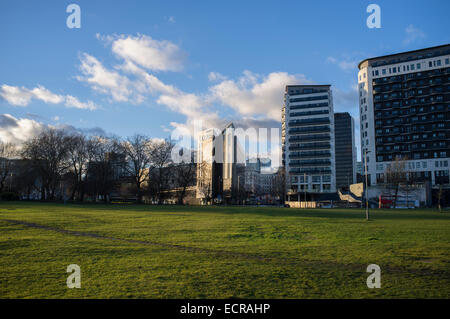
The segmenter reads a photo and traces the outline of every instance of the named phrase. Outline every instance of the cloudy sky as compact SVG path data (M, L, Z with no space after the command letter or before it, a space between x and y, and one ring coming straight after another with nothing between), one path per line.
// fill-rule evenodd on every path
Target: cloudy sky
M206 125L221 125L231 120L244 127L280 127L283 88L286 84L332 84L335 111L348 111L358 120L357 79L357 63L365 58L448 43L450 39L449 1L375 1L381 7L381 29L370 29L366 27L367 7L373 1L132 1L42 1L2 0L0 4L0 140L21 142L47 126L65 127L100 134L114 134L124 136L140 133L159 138L168 137L174 128L190 130L192 120L203 120ZM81 29L68 29L66 8L72 2L81 7Z

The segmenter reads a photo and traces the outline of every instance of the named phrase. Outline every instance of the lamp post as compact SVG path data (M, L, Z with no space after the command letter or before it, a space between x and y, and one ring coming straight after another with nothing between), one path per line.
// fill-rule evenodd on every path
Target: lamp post
M365 149L364 152L365 170L365 188L366 206L366 220L369 220L369 210L368 193L368 177L367 158L367 153L371 152L366 150L368 149Z
M9 192L13 191L12 190L12 184L13 174L11 171L10 179Z
M305 182L304 187L305 203L305 209L307 204L307 199L306 195L307 191L306 191L308 183L307 185L306 174L305 172L304 175L304 184Z

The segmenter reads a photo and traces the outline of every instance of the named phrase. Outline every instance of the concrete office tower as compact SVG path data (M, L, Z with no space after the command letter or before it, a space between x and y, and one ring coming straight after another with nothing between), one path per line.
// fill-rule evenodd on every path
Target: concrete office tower
M213 201L217 201L230 203L237 184L236 165L238 152L237 143L237 139L234 133L234 127L231 122L222 131L216 131L212 128L200 132L197 144L197 188L196 197L202 199L205 203Z
M335 139L335 154L336 176L336 189L348 189L349 185L356 182L356 159L355 136L354 120L348 112L336 113L334 115Z
M282 143L283 161L286 171L286 183L289 200L299 200L298 193L336 193L336 187L334 146L334 119L332 93L329 85L288 85L285 90L284 105L282 112Z
M410 177L417 181L431 181L432 185L449 183L450 135L450 44L440 46L367 59L359 63L358 83L359 87L361 139L362 160L364 165L364 152L368 150L367 157L369 184L373 185L384 182L386 169L397 157L405 161L407 171L411 172Z

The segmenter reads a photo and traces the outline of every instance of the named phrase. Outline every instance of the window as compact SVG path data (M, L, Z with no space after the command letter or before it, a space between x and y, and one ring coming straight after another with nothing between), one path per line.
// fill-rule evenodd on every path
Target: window
M429 67L432 67L432 61L429 61Z
M445 63L446 65L450 64L450 59L448 58L445 59Z
M441 60L440 59L436 61L436 65L439 66L441 66Z
M420 69L421 68L421 64L419 63L417 63L417 69Z
M386 73L386 69L382 69L382 74L385 75ZM448 59L447 58L447 60L448 60Z
M423 168L427 168L427 162L423 161L425 162L422 162L422 166Z
M415 69L414 64L411 64L411 70L414 70Z

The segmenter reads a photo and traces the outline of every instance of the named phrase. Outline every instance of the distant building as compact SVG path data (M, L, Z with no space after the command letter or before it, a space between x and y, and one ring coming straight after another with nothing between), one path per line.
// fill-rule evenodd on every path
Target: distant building
M214 132L214 129L208 129L200 133L198 140L197 163L197 198L201 198L205 202L211 201L231 203L233 195L237 185L237 173L236 169L237 155L237 139L234 133L234 126L231 122L220 133Z
M284 105L282 112L282 143L283 161L286 171L287 195L297 201L298 193L336 193L336 181L335 158L334 152L335 146L333 101L330 85L288 85L285 90Z
M336 189L348 189L348 186L356 182L356 159L355 136L354 120L348 112L336 113L334 115L335 139L335 154L336 176Z

